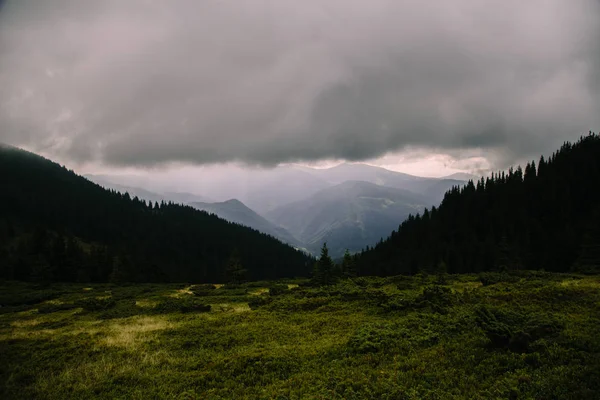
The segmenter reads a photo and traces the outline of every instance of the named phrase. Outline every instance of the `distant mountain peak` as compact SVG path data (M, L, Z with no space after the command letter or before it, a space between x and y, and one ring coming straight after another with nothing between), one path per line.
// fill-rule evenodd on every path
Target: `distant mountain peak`
M228 204L232 205L233 204L237 205L241 205L245 207L246 207L244 203L239 200L235 198L234 198L221 202L223 204Z
M449 179L466 181L471 180L477 180L481 177L468 173L464 172L459 172L440 178L441 179Z

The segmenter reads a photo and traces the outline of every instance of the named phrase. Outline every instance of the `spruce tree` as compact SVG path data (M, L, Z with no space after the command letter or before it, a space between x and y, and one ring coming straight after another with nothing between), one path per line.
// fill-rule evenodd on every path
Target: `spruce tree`
M327 245L328 244L324 243L321 250L321 254L319 259L315 265L313 275L313 279L316 284L321 285L330 285L335 283L340 276L340 274L333 261L329 255Z
M350 253L348 249L346 249L343 259L341 268L342 270L342 275L345 277L355 277L357 274L356 268L356 264L353 257Z

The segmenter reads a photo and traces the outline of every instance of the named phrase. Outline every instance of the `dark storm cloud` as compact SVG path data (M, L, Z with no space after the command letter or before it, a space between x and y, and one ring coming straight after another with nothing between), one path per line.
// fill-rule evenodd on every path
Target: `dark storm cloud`
M203 163L234 161L267 165L282 162L336 158L354 160L367 159L410 146L451 151L475 147L508 161L551 150L563 141L600 126L600 6L597 0L474 1L435 2L387 0L324 0L154 1L8 0L0 12L0 140L77 161L99 160L111 165L154 165L176 161Z

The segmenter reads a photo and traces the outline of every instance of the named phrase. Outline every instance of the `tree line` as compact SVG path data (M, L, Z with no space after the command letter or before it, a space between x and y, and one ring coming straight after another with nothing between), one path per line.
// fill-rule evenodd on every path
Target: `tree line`
M149 281L161 282L170 281L218 282L227 279L228 270L234 262L246 279L275 279L284 277L307 276L312 268L313 258L269 236L247 227L228 222L188 206L171 203L152 203L132 197L128 194L105 189L55 163L31 153L16 149L3 147L0 151L0 278L5 279L52 281L118 282Z
M557 271L596 269L600 263L600 136L591 132L573 144L567 142L547 159L542 156L538 162L532 161L523 168L510 169L450 190L445 196L440 206L425 210L422 214L412 215L388 238L362 252L357 259L359 274L367 275L413 274L443 270L452 273L466 273L510 269L523 269Z

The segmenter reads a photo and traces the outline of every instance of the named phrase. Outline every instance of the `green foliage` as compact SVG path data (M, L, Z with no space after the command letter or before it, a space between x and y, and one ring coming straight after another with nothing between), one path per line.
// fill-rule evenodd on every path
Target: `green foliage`
M390 324L378 323L374 324L368 324L357 329L350 338L347 345L350 351L359 354L380 352L390 348L397 340L401 334L398 330L391 327Z
M249 298L248 304L250 308L250 309L255 310L266 305L271 303L273 299L269 296L256 296L250 299Z
M112 308L116 306L117 302L113 298L109 297L105 298L103 297L99 298L95 297L88 297L79 300L75 303L77 307L81 307L85 311L92 312L101 311L105 311Z
M211 312L211 305L202 303L197 301L193 297L172 298L174 297L164 299L158 303L154 309L155 312L162 313L175 313L173 312L190 313L195 312L200 313Z
M269 295L274 296L278 296L289 292L288 286L283 284L276 284L269 286Z
M212 284L202 284L200 285L195 285L190 288L190 291L196 296L210 296L215 294L216 286Z
M506 348L521 353L529 351L531 344L541 339L556 335L562 331L563 325L559 322L541 313L529 314L513 310L505 311L495 308L482 306L476 309L476 318L478 325L482 328L490 342L490 345L495 348Z
M48 304L43 304L38 307L38 313L42 314L46 314L60 311L71 310L77 308L77 304L63 303L58 304L54 303L46 303Z
M472 399L493 398L544 399L595 399L600 391L600 336L600 277L525 271L508 272L520 279L483 286L476 275L446 275L446 285L436 285L435 273L423 278L401 276L343 279L332 285L299 287L274 296L263 290L283 283L267 281L253 285L248 294L234 294L250 284L214 289L198 286L214 294L206 298L189 294L190 285L128 285L94 284L36 285L19 282L0 283L0 299L14 299L0 316L0 398L14 399L115 398L254 399L258 398L409 399L436 398ZM86 300L109 297L116 303L111 308L82 311L61 305L77 305ZM392 312L385 312L385 304L403 305Z
M335 283L341 276L341 270L335 264L329 254L328 248L326 243L324 243L321 250L321 254L319 260L315 263L313 271L313 276L312 280L314 284L319 285L331 285Z
M483 272L478 275L478 277L483 286L486 286L496 284L502 282L510 283L519 281L519 277L505 272L501 273L495 272Z
M348 249L346 249L343 258L341 266L341 272L344 277L349 278L355 277L357 274L357 268L355 258L350 253Z

